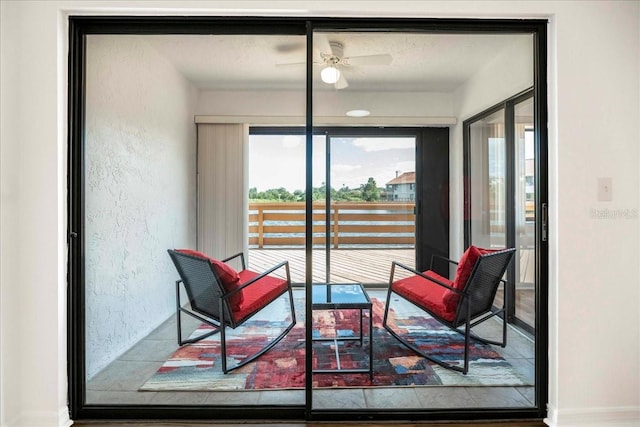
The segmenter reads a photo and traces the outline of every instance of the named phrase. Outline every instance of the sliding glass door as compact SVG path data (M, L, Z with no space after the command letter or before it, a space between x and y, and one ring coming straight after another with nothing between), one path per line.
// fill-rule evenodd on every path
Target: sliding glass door
M203 298L186 281L187 273L173 264L167 250L190 250L221 261L242 252L244 263L238 257L227 263L236 273L246 269L261 273L287 260L291 269L280 268L271 274L281 280L289 274L292 282L304 283L304 231L305 149L303 132L281 138L265 135L258 141L249 141L248 124L238 120L196 118L217 109L216 105L224 98L227 110L235 108L244 115L254 96L229 83L262 85L286 84L292 104L303 118L305 78L304 69L275 66L291 56L278 53L282 46L300 46L304 55L304 36L291 35L211 34L150 34L146 35L90 34L85 37L83 171L83 249L82 336L83 347L78 380L84 393L79 398L84 406L179 405L186 408L223 406L232 411L240 407L265 405L292 406L304 404L304 325L300 322L288 335L297 337L297 383L276 382L273 370L255 366L224 374L222 348L227 347L227 365L232 366L266 345L290 319L285 295L240 325L227 328L224 343L219 333L207 336L214 328L200 317L187 315L185 309L203 316L196 304L217 305L220 301L207 294ZM257 82L251 71L235 62L234 55L241 50L246 57L273 64L273 71ZM282 218L293 228L288 240L279 239ZM283 350L272 349L270 366L275 366ZM263 250L273 247L298 247L289 253ZM303 290L293 296L304 305ZM207 282L209 292L216 292L216 283ZM284 393L282 389L294 387L297 393ZM267 390L260 404L258 398L261 389ZM184 341L207 337L189 344Z
M545 196L544 130L544 72L545 22L374 19L72 17L70 22L69 115L69 395L73 418L281 420L415 420L534 417L543 415L546 385L544 305L530 306L537 328L527 331L525 312L513 312L530 336L511 328L508 348L475 345L471 371L467 376L435 367L386 333L380 322L384 311L423 345L446 358L459 358L458 347L445 339L457 332L441 329L428 316L396 297L385 303L392 260L424 272L433 254L458 259L463 250L465 219L472 219L473 242L489 247L517 246L520 256L513 272L516 299L528 292L537 301L544 301L545 246L539 243L539 207ZM197 317L180 317L184 309L198 312L196 297L166 250L187 249L224 262L243 278L285 261L288 269L269 272L269 281L291 278L297 322L283 340L252 363L226 374L221 369L224 345L230 365L263 346L292 318L284 294L254 316L255 294L242 289L247 318L221 319L229 345L222 344L220 328ZM534 87L534 102L521 97L474 125L473 132L482 137L471 155L481 163L466 176L461 163L463 119L504 91L501 74L508 73L514 86ZM238 309L218 270L210 269L226 296L208 302L228 315ZM464 212L464 189L471 191L471 212ZM498 320L484 331L492 335L501 324ZM207 336L192 344L178 340ZM507 57L514 71L500 64Z
M399 130L374 130L358 127L350 130L337 128L325 132L327 140L325 183L328 190L325 195L329 207L325 211L325 223L328 227L325 232L329 237L323 248L328 256L326 282L357 282L367 285L384 286L388 281L390 261L397 260L411 264L415 263L415 234L416 166L415 156L416 136Z
M511 289L507 294L510 320L531 333L535 330L536 246L535 223L538 215L536 207L536 168L534 114L534 101L532 93L528 91L501 104L465 122L466 149L465 154L468 183L465 196L467 204L466 244L493 249L512 247L517 248L517 256L508 273L508 282Z

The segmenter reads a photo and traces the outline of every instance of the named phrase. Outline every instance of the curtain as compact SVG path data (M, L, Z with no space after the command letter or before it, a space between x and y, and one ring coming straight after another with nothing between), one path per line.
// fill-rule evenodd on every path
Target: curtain
M198 124L198 246L198 250L217 258L224 258L240 252L247 254L248 213L248 126L243 124Z

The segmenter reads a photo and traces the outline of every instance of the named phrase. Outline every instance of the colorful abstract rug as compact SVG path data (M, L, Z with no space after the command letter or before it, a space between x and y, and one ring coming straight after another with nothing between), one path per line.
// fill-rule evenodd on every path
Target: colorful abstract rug
M305 384L305 338L303 301L296 298L297 324L282 341L255 361L225 375L221 371L219 334L196 343L179 348L139 390L144 391L212 391L290 389L303 389ZM384 302L372 297L373 309L374 376L372 381L367 374L313 374L313 386L319 388L327 388L413 386L515 386L530 385L522 374L488 345L473 342L470 352L470 370L467 376L445 369L418 356L395 339L382 326ZM462 363L463 337L444 327L421 312L405 315L405 310L392 310L388 321L395 330L404 330L420 348L450 363ZM227 335L228 366L261 348L280 331L286 320L279 322L271 320L268 314L265 319L252 321L233 331L233 337ZM314 338L324 338L356 336L359 332L359 310L332 310L314 312ZM368 339L362 347L358 341L339 341L338 348L340 368L366 368L368 364ZM313 369L335 369L337 365L335 341L314 342ZM287 313L285 299L274 302L273 313ZM209 327L203 324L192 336L205 332ZM367 323L365 319L365 338L369 335Z

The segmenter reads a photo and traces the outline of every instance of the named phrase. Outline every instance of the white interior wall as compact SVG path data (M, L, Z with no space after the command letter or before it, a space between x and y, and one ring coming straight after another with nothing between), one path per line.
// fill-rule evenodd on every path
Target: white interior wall
M423 2L396 1L369 3L365 13L357 1L315 3L295 1L265 3L245 1L160 2L148 1L116 5L106 1L59 1L1 2L1 146L2 171L1 192L2 291L0 332L2 393L0 397L2 425L60 426L69 424L66 405L66 261L65 256L66 224L66 47L68 43L64 17L67 12L122 14L254 14L257 7L267 14L297 14L345 16L373 16L505 18L549 17L550 243L550 327L549 424L557 426L613 425L637 425L640 419L640 267L638 218L608 216L603 219L593 218L591 209L637 210L640 127L640 4L636 2L591 1L585 2L527 1L514 2L464 1L453 3L443 1ZM598 176L611 176L615 195L613 202L598 202L595 197ZM48 357L42 357L42 349L47 348Z
M20 68L11 64L22 65L25 61L20 48L21 11L14 3L0 2L0 127L0 292L0 425L11 425L22 411L20 393L12 388L21 381L20 364L21 352L10 350L21 348L21 309L17 301L21 301L21 287L14 285L20 282L20 268L7 268L11 265L18 266L21 258L19 248L14 247L20 240L20 210L25 209L20 196L21 176L17 167L12 167L12 163L19 162L22 150L18 144L9 144L5 142L20 137L19 129L4 124L19 121L20 111L20 97L19 82L21 78ZM49 158L55 157L55 152L48 151ZM51 393L59 393L60 388L47 391ZM53 290L48 296L54 296L57 290ZM61 360L55 360L51 363L59 364ZM12 19L5 19L8 15Z
M85 173L86 187L85 217L86 319L86 367L88 379L147 335L175 311L175 292L173 283L166 278L176 274L166 249L181 247L194 247L196 239L196 131L193 119L197 91L174 67L137 36L87 36Z
M640 2L586 2L575 8L565 3L555 16L555 60L550 71L555 74L550 102L557 110L552 110L553 145L551 151L552 184L550 206L552 220L550 234L556 266L550 281L551 296L557 302L551 307L553 319L551 360L554 377L550 415L555 416L559 425L595 422L604 425L617 421L640 425L640 302L638 201L640 125L638 121L640 106ZM599 201L597 195L597 177L612 177L613 199L609 202ZM601 218L593 214L593 210L619 212L624 215Z

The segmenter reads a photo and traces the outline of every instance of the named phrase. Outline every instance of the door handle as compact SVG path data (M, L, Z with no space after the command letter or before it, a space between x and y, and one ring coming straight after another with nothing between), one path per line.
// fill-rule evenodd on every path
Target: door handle
M541 227L542 239L543 242L546 242L548 238L548 210L547 203L542 203L541 211L542 221Z

